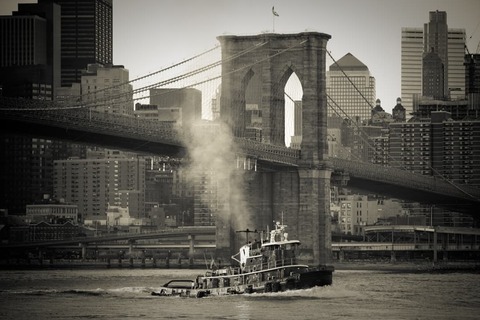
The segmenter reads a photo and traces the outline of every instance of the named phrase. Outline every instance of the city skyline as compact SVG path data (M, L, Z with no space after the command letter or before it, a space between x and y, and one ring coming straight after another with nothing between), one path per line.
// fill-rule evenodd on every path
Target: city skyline
M130 78L133 79L190 57L218 45L217 36L228 34L242 35L268 33L274 29L275 33L292 33L311 31L326 33L332 36L327 48L336 60L350 52L367 65L376 82L377 98L381 100L383 108L388 112L395 106L397 97L401 97L401 27L422 27L428 20L429 11L446 11L448 28L464 28L466 32L467 47L471 52L475 52L480 41L480 31L478 15L480 11L480 2L475 0L463 0L457 1L439 0L415 1L411 0L399 1L380 1L376 0L323 2L306 0L294 2L280 1L259 2L255 1L240 2L211 0L199 1L158 1L146 0L138 1L114 0L113 5L113 60L114 64L120 64L130 71ZM36 0L5 0L0 5L0 15L8 15L17 8L18 3L36 3ZM273 16L272 7L273 5L279 16ZM327 66L334 62L327 58ZM365 41L367 35L369 40Z

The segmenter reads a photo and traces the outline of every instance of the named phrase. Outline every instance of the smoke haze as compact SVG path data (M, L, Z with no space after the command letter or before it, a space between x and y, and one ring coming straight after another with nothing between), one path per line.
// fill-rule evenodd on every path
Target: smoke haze
M233 229L243 229L249 226L249 216L245 201L243 168L237 168L237 149L231 131L223 122L200 120L191 125L185 143L188 151L189 165L186 171L188 181L192 181L195 185L194 189L196 196L214 217L215 221L222 219L227 224L229 220Z

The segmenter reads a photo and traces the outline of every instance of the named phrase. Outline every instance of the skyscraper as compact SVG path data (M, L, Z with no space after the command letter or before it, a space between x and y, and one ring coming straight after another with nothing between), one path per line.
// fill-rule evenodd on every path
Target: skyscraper
M0 85L2 89L2 94L6 96L50 100L54 97L54 88L60 85L60 8L58 4L41 2L37 4L18 4L18 10L10 16L0 16Z
M327 85L326 89L328 97L327 101L329 105L328 112L328 116L339 116L343 118L347 116L357 121L358 119L366 121L370 118L371 110L375 103L376 94L375 83L375 78L371 75L367 66L350 53L349 53L330 66L326 76ZM355 85L354 87L351 82Z
M407 119L410 118L413 111L413 102L414 94L419 95L421 94L422 82L422 66L423 44L423 30L420 28L402 28L401 51L401 94L402 104L405 109Z
M422 95L424 96L431 97L435 99L440 100L444 99L445 95L445 66L442 60L438 54L432 50L422 58Z
M439 81L438 69L440 60L443 63L444 74L443 79L443 98L457 99L465 97L465 73L463 64L464 58L465 34L465 29L449 29L447 23L447 16L446 12L436 11L429 12L429 22L424 25L424 28L402 28L401 53L401 96L403 105L406 110L407 118L410 118L416 102L423 95L427 96L432 93L432 82L425 82L428 75L434 73ZM437 55L441 59L433 63L431 52ZM424 70L424 60L425 56L429 60L425 64L433 69ZM438 92L435 88L433 91Z
M480 53L478 54L469 54L465 55L465 62L464 62L466 73L465 83L466 87L466 93L468 101L469 109L476 110L480 113Z
M61 63L62 67L61 78L61 86L69 86L75 82L79 82L82 74L82 70L86 69L88 64L112 64L113 58L113 29L112 6L112 0L84 0L80 1L64 0L39 0L42 1L54 1L61 6L61 15L62 19L61 28Z
M0 95L30 99L53 100L55 85L60 83L60 8L56 3L42 3L36 4L18 4L18 10L7 16L0 16ZM54 157L62 153L62 146L54 141L33 137L11 134L5 131L0 138L0 207L7 209L11 214L25 213L25 206L43 198L43 194L49 194L53 192L52 178L53 174L52 167Z
M423 76L422 86L422 95L428 97L432 90L435 93L442 92L444 96L448 91L448 35L447 16L446 12L433 11L429 13L429 22L424 25L424 42L422 72ZM438 84L437 88L432 89L432 83L426 84L425 78L429 78L429 76L434 77ZM439 73L441 68L445 76L441 77ZM428 63L424 63L426 59ZM439 66L443 63L443 67ZM438 79L442 79L441 83ZM439 89L443 86L443 90ZM442 97L436 98L441 99Z
M50 100L57 96L56 91L60 85L68 86L75 82L80 82L80 76L89 64L97 63L106 64L112 62L112 0L38 0L39 3L19 4L18 10L10 16L0 16L0 93L8 96ZM2 152L0 158L0 186L1 190L0 207L6 208L12 213L25 213L25 205L39 199L45 194L53 194L53 160L73 156L72 149L81 154L85 149L72 145L68 146L63 142L5 134L0 139L0 148Z

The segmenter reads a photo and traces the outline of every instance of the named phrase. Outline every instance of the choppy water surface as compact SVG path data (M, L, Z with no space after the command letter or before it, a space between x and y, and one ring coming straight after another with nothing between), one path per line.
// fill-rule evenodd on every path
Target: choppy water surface
M288 292L201 298L159 297L150 295L151 291L172 278L194 278L198 271L192 270L136 269L96 270L47 270L25 271L0 271L0 319L200 319L424 319L480 319L480 274L468 273L394 273L378 271L335 271L333 286Z

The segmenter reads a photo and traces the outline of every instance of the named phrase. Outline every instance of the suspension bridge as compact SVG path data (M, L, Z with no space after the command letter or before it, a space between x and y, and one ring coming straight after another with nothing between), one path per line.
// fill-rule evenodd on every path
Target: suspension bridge
M327 102L325 74L328 35L314 32L296 34L264 34L252 36L219 36L220 46L206 52L212 53L221 47L221 57L212 63L202 60L207 54L201 54L174 65L131 80L129 84L138 83L163 74L167 78L154 80L127 92L119 92L110 87L82 94L73 101L56 102L0 97L0 121L4 131L63 139L142 153L188 157L188 142L193 128L179 128L171 123L140 119L134 115L121 115L105 112L107 104L112 110L118 103L131 103L151 98L149 89L158 88L196 88L202 91L202 118L215 123L211 106L213 98L220 102L220 121L226 124L232 134L237 159L251 160L258 164L256 176L249 178L257 185L247 192L251 210L259 215L253 218L255 225L263 226L274 220L279 221L281 211L294 213L286 217L286 223L294 227L291 233L305 243L307 260L317 264L328 263L331 252L329 201L331 174L337 172L346 172L351 179L409 192L441 201L447 199L451 203L468 203L474 207L480 203L480 189L463 185L457 185L440 176L427 176L396 168L327 156L327 109L332 104ZM286 126L294 119L285 115L286 106L289 102L285 90L287 83L293 74L297 76L301 86L303 129L300 151L285 146ZM254 101L261 112L261 141L246 139L246 105ZM220 255L230 257L233 217L217 223L217 250ZM193 69L187 69L186 65L195 60L199 60ZM180 75L172 73L177 68L183 68Z
M172 124L153 120L148 120L125 116L98 112L86 108L65 109L52 107L53 104L13 98L0 97L0 109L2 128L10 133L18 133L49 138L57 138L76 142L115 148L147 154L158 154L176 157L183 157L187 155L184 133L175 128ZM437 176L428 176L393 167L381 166L376 164L335 157L328 157L329 165L333 171L343 171L349 174L351 178L388 184L394 186L431 194L440 197L450 197L459 200L476 201L480 196L480 189L463 185L457 186ZM297 167L301 156L301 150L294 149L284 146L264 143L240 137L236 137L234 142L238 145L239 157L247 157L262 163L288 167ZM41 107L42 103L49 107Z

